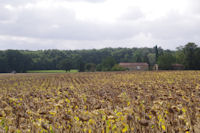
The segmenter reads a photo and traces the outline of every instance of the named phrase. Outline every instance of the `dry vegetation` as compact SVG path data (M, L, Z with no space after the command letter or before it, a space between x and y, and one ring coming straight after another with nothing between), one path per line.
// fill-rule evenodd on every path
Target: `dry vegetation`
M97 133L132 132L139 133L148 132L159 133L163 132L172 133L185 132L196 133L200 133L200 71L175 71L167 72L164 71L160 72L131 72L85 73L63 74L18 74L14 75L8 74L0 74L0 132L9 132L26 133L30 132L53 133L78 132Z

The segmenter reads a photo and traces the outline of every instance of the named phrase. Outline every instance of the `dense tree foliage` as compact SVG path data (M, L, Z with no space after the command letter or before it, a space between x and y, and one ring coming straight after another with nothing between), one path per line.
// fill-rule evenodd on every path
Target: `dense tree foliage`
M115 64L111 69L111 71L122 71L129 70L120 66L118 65L120 64Z
M199 49L196 44L192 43L187 43L189 44L185 45L186 46L182 49L185 56L184 55L185 59L185 62L184 62L187 69L195 69L197 68L197 64L198 60L199 60L197 56L198 54L198 49Z
M27 55L21 53L20 51L14 50L6 50L8 51L0 52L1 57L0 55L0 72L10 72L14 70L17 72L26 72L26 70L30 69L30 68L32 64L32 60L29 56L25 56Z
M71 69L72 69L72 61L68 59L64 59L62 60L58 63L57 68L60 69L68 71Z
M184 46L178 47L176 51L164 50L160 47L155 46L154 48L107 48L96 50L97 49L85 50L40 50L36 51L22 50L10 50L0 51L0 72L10 72L14 70L18 72L25 72L28 70L58 70L62 69L67 71L71 69L77 69L80 71L105 71L116 70L121 69L115 65L121 62L145 62L149 64L151 69L154 64L158 63L161 69L171 69L171 64L176 63L183 64L186 69L200 69L200 49L195 43L189 43Z
M168 70L172 69L172 64L176 63L176 59L174 55L173 57L173 54L171 52L167 52L165 53L160 56L159 56L158 60L158 64L160 69Z
M96 71L96 64L92 63L87 63L85 66L85 71L92 72Z

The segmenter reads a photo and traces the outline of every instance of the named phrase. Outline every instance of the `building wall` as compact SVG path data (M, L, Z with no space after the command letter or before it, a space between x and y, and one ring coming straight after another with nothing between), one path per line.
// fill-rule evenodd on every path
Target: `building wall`
M149 69L148 66L132 66L130 67L126 67L130 70L148 70Z
M175 66L177 67L175 67L174 65L173 70L184 70L184 67Z

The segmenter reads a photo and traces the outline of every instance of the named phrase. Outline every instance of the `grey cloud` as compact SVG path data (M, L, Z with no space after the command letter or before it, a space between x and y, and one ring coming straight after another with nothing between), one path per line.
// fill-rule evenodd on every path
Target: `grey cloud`
M2 4L0 4L0 22L2 22L9 21L12 17L12 12L5 8L6 7Z
M117 22L112 24L106 23L93 23L93 22L77 20L75 12L65 8L41 9L32 8L30 9L25 8L20 10L17 8L12 12L4 8L4 4L0 4L0 37L0 48L31 49L45 49L52 48L65 49L96 48L125 46L130 47L137 47L152 44L157 44L165 48L170 48L172 49L180 45L183 45L190 41L198 42L200 37L200 26L199 28L200 19L198 16L200 13L197 8L200 4L198 5L199 1L193 0L194 3L190 5L191 7L191 12L183 15L175 11L171 12L162 18L151 21L145 19L145 15L138 7L129 8L127 12L118 18ZM16 2L18 5L27 3L20 0L6 0L4 3L15 5ZM138 37L142 33L142 37ZM195 14L190 13L195 11ZM36 2L32 0L30 2ZM103 2L98 0L96 1Z
M200 21L200 18L190 15L188 16L177 13L179 12L172 11L165 17L157 20L155 21L149 22L146 26L146 32L149 32L153 34L156 38L165 39L165 40L175 38L190 38L196 35L199 35L200 33L200 29L199 25Z
M90 2L94 3L105 2L107 0L67 0L65 1L76 2L82 2L80 1L85 2Z
M191 13L198 14L199 16L200 12L200 1L198 0L189 0L189 7L190 7L188 12L193 12Z
M128 8L127 12L126 12L118 19L121 20L127 20L125 21L130 20L135 20L133 21L141 19L145 17L144 13L141 11L139 7L131 7L129 8Z
M0 3L3 4L9 4L16 7L16 6L28 4L26 3L34 3L38 1L39 0L0 0Z
M23 5L27 4L28 3L34 3L42 1L40 0L1 0L0 2L3 4L10 4L14 6ZM60 1L61 2L86 2L97 3L101 3L107 1L105 0L54 0L56 2ZM49 0L47 0L45 0L47 1ZM53 0L50 0L51 1Z
M16 36L0 36L0 45L1 49L29 49L33 50L48 49L86 49L98 48L111 47L118 47L121 45L118 43L113 42L115 41L90 41L84 40L80 41L76 40L62 40L56 39L58 40L50 39L45 39L31 38L27 38Z
M32 38L28 38L13 36L1 36L0 34L0 45L1 49L26 49L37 50L42 49L55 48L55 45L56 43L49 40L36 39Z
M62 9L41 10L37 9L25 9L21 11L18 12L18 16L16 21L12 23L8 23L2 24L0 26L0 30L1 28L0 34L19 36L31 37L59 39L78 40L91 40L114 39L121 39L130 37L138 32L137 27L127 23L106 24L102 23L103 24L98 24L82 21L76 20L75 15L75 13L69 10L60 8Z

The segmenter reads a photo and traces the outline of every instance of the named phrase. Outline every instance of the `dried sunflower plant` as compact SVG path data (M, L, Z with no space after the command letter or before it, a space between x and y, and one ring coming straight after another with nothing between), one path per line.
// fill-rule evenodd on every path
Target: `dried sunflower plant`
M200 133L200 71L173 71L147 72L115 72L60 74L22 74L10 75L4 74L0 75L0 132L3 133L74 133L158 133Z

